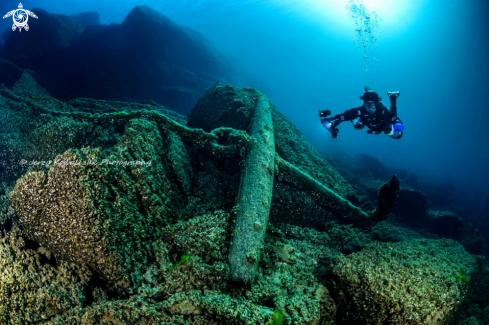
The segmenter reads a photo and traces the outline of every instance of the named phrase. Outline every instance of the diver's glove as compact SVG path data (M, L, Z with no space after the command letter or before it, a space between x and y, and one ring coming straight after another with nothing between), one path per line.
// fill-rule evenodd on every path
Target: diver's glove
M400 91L390 91L389 90L388 95L391 100L394 99L395 99L400 96Z
M403 124L399 122L398 122L394 124L394 132L402 132L405 128Z

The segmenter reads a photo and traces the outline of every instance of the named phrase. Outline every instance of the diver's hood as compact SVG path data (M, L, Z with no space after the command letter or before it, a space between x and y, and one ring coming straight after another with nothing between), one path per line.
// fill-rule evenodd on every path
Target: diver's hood
M382 98L375 92L370 88L366 86L365 87L365 93L359 98L362 99L364 101L373 101L377 103L378 102L382 100Z

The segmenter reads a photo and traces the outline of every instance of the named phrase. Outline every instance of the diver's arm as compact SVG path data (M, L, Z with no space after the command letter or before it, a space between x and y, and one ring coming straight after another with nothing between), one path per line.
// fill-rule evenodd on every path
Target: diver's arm
M344 112L345 113L335 115L325 120L323 120L323 125L326 129L332 133L333 137L333 138L337 138L338 131L340 131L335 127L337 126L341 123L346 120L351 120L357 117L357 109L351 109ZM360 114L360 110L358 108L358 114Z
M334 126L336 126L345 121L350 121L356 118L361 115L361 110L360 112L361 107L357 108L355 108L348 110L341 114L334 115L329 119L333 122L334 120Z

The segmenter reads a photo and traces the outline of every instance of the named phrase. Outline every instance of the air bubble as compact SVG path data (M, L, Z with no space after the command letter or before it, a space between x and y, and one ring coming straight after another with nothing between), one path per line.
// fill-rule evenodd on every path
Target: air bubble
M365 6L362 0L350 0L346 7L355 25L355 33L353 41L354 44L363 51L363 58L364 60L371 57L370 53L375 51L378 43L378 40L376 35L380 24L382 20L375 11L369 11Z

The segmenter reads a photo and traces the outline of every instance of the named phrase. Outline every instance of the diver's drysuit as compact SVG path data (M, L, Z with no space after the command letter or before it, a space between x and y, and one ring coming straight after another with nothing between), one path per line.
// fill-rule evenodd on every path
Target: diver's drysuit
M351 121L356 129L361 130L366 126L370 129L366 133L373 134L378 134L383 132L395 139L400 139L403 134L402 130L396 130L394 126L401 124L402 126L402 121L397 116L397 109L396 102L398 95L389 96L391 103L391 109L389 109L377 99L375 106L376 108L375 113L371 114L362 106L350 109L341 114L334 115L322 123L330 132L337 132L336 126L345 121ZM363 95L362 99L367 96Z

